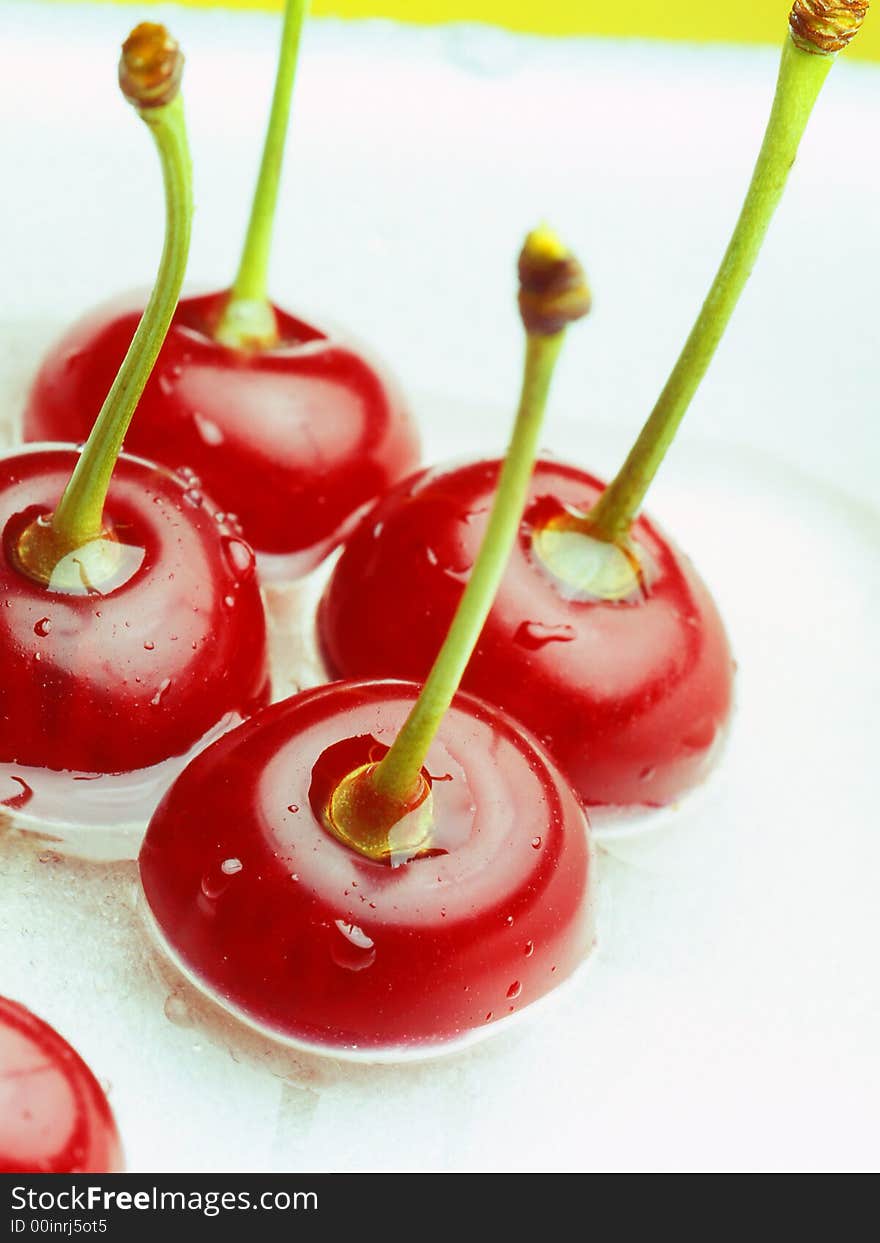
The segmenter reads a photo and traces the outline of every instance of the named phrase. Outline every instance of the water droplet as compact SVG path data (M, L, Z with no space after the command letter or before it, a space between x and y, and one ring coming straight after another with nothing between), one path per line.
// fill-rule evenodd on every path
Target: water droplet
M299 882L300 878L299 874L295 873L291 873L290 879L295 882Z
M50 633L52 624L50 617L43 617L37 621L34 627L34 633L40 637L45 637Z
M525 955L527 958L532 956L534 952L534 943L530 940L526 942L525 949Z
M553 625L536 622L524 622L519 626L514 635L514 641L530 650L537 650L553 642L569 642L575 639L576 633L573 627L565 624Z
M485 1021L487 1022L491 1020L493 1016L493 1012L489 1011L486 1015L485 1017Z
M287 807L288 811L294 814L298 813L299 809L299 806L295 804L292 804Z
M201 483L200 479L190 467L182 466L176 472L178 476L191 487L199 487Z
M155 643L151 641L147 641L143 643L144 650L149 651L153 651L155 648Z
M220 898L227 888L229 883L228 877L224 876L219 868L214 867L203 875L201 883L201 894L212 903Z
M642 769L639 774L639 779L643 781L648 781L652 779L656 772L656 768L652 766L649 766Z
M204 497L201 491L195 487L189 487L184 491L183 496L184 501L192 507L199 508L204 504Z
M222 542L223 550L232 571L238 578L246 577L253 572L255 565L255 555L249 544L237 537L223 537Z
M509 1000L513 1000L519 996L522 990L522 986L520 981L514 981L508 989L506 995Z
M243 865L240 859L233 857L225 860L221 863L221 872L225 875L230 876L235 875L243 870Z
M235 604L235 600L234 596L230 595L226 595L224 598L224 603L228 608L232 608Z
M160 684L158 689L150 702L152 706L159 706L164 696L171 685L172 680L169 678L164 678Z
M345 920L337 920L333 922L341 937L334 939L331 945L331 956L336 965L350 971L359 971L370 967L375 960L376 952L373 940L358 926Z
M166 1018L175 1025L184 1027L192 1024L192 1016L188 1006L184 1000L176 994L170 994L166 999L163 1007Z
M514 918L512 915L508 915L505 920L506 926L512 926L514 922Z
M540 849L542 843L542 839L539 835L531 839L531 844L532 848L536 850Z
M225 438L222 430L217 424L200 413L194 412L193 417L197 430L202 440L208 445L213 446L217 446L223 443Z

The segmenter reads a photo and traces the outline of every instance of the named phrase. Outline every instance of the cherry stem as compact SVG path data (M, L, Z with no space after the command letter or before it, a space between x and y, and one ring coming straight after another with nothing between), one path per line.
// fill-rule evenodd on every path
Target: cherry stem
M131 419L169 328L182 287L189 249L192 212L192 177L182 100L174 85L174 97L157 105L129 94L130 101L151 130L159 153L165 189L166 225L164 245L155 285L128 350L49 525L59 552L74 550L104 534L103 511L113 470ZM150 26L150 31L160 31L168 41L164 28ZM179 62L176 69L178 79L182 58L174 45Z
M624 541L649 487L704 376L752 270L772 218L779 203L812 110L834 58L816 47L807 50L788 37L784 46L774 102L747 196L730 242L709 293L678 360L645 425L623 465L587 517L588 530L595 537L616 543Z
M372 771L371 780L376 793L403 806L420 791L422 767L445 712L450 706L495 598L516 539L536 456L550 384L565 335L565 324L587 313L590 298L579 265L547 228L541 228L528 236L520 261L521 282L520 306L527 333L522 390L511 442L501 472L485 535L470 576L440 652L407 719L388 752Z
M217 341L235 347L266 348L278 340L276 316L268 298L268 273L273 231L302 29L308 7L308 0L287 0L281 37L281 44L271 109L259 173L243 250L234 284L216 332Z

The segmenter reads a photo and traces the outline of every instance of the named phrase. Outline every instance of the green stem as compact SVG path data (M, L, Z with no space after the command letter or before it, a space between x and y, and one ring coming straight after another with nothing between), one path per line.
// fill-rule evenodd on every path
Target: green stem
M606 489L589 516L591 534L615 543L624 538L672 441L682 419L712 359L754 265L771 220L781 198L806 125L834 58L800 49L789 37L784 46L773 108L751 182L737 225L705 303L668 381L621 470Z
M287 0L281 38L281 45L271 110L248 228L237 274L216 334L218 340L233 347L272 345L278 337L274 312L268 300L268 273L274 223L302 29L308 6L308 0Z
M564 330L550 336L528 335L522 392L511 444L503 465L485 536L473 569L442 648L416 702L392 746L372 773L372 784L379 794L404 804L419 786L420 772L442 718L451 703L490 610L511 553L519 527L536 455L550 383L565 334Z
M164 246L154 289L117 376L109 392L50 524L58 547L75 550L103 533L103 510L112 473L133 414L162 345L178 301L188 257L192 212L191 168L181 96L177 96L165 106L137 109L151 130L160 156L165 190L166 226Z

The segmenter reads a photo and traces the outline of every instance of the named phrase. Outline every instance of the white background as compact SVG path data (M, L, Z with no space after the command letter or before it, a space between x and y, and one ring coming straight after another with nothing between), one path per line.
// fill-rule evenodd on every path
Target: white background
M227 1027L209 1023L149 965L133 906L134 872L46 861L7 841L0 849L0 993L17 997L60 1027L108 1085L133 1170L875 1168L877 1116L880 1107L876 768L878 554L878 246L880 70L843 61L833 70L755 277L651 497L651 508L692 554L720 600L740 663L736 731L719 774L662 832L603 857L603 939L594 969L551 1011L523 1030L442 1064L352 1071L328 1062L259 1065L262 1050ZM596 313L572 334L555 387L547 443L606 473L621 458L675 358L735 220L773 93L776 51L521 38L479 29L420 30L314 22L306 32L273 266L275 296L295 310L336 319L379 347L401 377L424 419L429 452L446 456L502 447L517 387L521 345L513 301L515 256L525 229L549 218L581 255L595 289ZM116 50L138 10L4 3L1 60L0 398L11 421L36 357L69 318L118 289L149 284L162 238L160 179L149 141L115 90ZM185 85L199 202L190 273L194 285L228 284L236 264L274 71L275 18L149 9L174 28L189 55Z

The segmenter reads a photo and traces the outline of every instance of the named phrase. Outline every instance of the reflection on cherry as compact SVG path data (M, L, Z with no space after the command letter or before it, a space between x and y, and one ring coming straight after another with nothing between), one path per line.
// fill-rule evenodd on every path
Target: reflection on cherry
M0 1173L117 1173L123 1169L123 1154L114 1120L103 1089L74 1049L50 1026L16 1002L0 997Z

